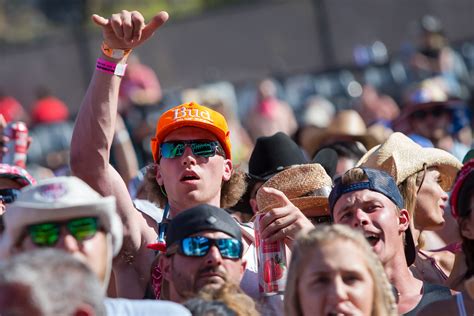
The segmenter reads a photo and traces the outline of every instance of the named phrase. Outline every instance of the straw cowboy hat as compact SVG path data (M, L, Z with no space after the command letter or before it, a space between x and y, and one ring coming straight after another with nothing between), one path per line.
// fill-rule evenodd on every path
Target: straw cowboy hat
M304 214L308 216L318 216L329 215L328 202L328 197L332 187L332 181L320 164L304 164L291 167L277 174L264 183L262 187L274 188L282 191L291 202L302 211L313 209L317 208L316 214ZM260 212L265 212L275 207L280 206L273 196L259 189L256 197L258 208Z
M390 174L396 181L398 185L417 172L423 170L425 165L427 168L432 167L436 167L440 173L441 186L445 191L449 191L453 183L457 173L462 166L461 162L456 159L453 155L443 150L435 148L424 148L419 145L402 133L396 132L391 135L386 142L369 150L358 162L356 166L363 166L382 170Z
M360 115L354 110L345 110L338 112L332 121L326 129L313 136L308 142L307 148L305 148L311 157L324 145L339 141L359 141L368 149L369 149L378 144L376 138L368 132L366 125Z

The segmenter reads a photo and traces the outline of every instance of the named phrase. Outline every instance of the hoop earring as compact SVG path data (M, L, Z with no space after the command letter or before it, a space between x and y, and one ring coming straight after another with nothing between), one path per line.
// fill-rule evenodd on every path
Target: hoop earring
M161 192L166 198L167 196L167 194L165 189L164 186L159 186Z

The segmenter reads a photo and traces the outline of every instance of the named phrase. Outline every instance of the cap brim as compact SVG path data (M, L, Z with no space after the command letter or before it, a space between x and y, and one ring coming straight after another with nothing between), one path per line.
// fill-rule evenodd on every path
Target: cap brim
M410 227L405 231L405 256L407 264L408 268L409 267L415 262L416 256L417 251L415 246L413 236Z
M262 177L262 176L255 175L253 174L247 173L247 176L251 179L257 181L265 181L269 180L272 176L276 174L279 171L275 171L277 172L266 175Z
M464 101L456 99L451 99L453 100L441 101L429 102L417 104L408 104L404 106L400 115L394 121L395 126L401 121L408 119L413 113L419 110L424 110L429 109L434 107L443 106L447 109L453 109L462 107L466 104Z

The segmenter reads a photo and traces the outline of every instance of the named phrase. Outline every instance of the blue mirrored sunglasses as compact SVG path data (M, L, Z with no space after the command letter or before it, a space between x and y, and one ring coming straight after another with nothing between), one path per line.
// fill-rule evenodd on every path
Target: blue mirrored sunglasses
M0 189L0 201L1 201L6 204L12 203L17 199L21 192L19 189Z
M242 257L243 251L243 247L242 242L234 238L230 238L214 239L201 236L193 236L182 239L179 244L174 247L170 247L167 251L167 256L177 252L185 256L192 257L202 257L208 254L210 248L214 245L218 248L220 253L223 258L232 259L238 259Z
M217 154L225 157L224 151L218 141L200 140L192 140L190 141L175 141L165 142L160 145L160 152L162 157L167 158L173 158L183 156L186 146L192 147L191 148L193 155L206 158L211 157Z

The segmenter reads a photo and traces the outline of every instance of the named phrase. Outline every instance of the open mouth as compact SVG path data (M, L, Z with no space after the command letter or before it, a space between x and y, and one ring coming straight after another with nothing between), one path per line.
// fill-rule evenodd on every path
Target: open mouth
M181 177L180 181L189 181L198 180L200 179L198 175L194 173L190 172L191 173L186 173Z
M372 247L375 246L380 239L381 238L377 235L373 233L365 232L364 235L366 239Z

